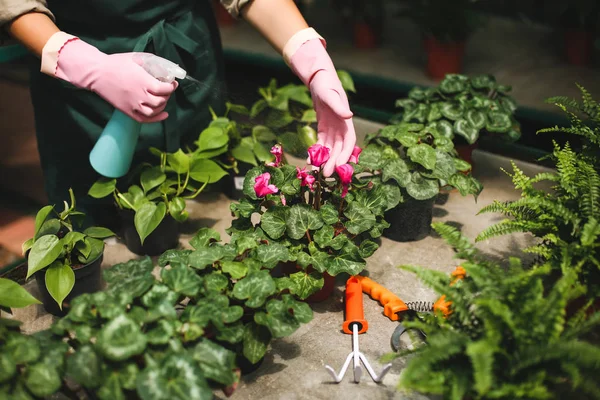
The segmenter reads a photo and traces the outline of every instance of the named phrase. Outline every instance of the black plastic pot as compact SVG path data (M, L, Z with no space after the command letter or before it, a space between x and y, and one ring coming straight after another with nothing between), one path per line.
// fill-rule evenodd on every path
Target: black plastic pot
M390 227L383 232L383 236L395 241L402 242L418 241L426 237L430 234L431 228L433 209L437 196L427 200L415 200L407 194L403 193L405 201L394 208L385 213L385 220L390 223Z
M158 226L144 241L143 246L134 224L134 213L129 210L123 210L121 214L123 220L122 229L122 236L125 242L126 247L132 252L138 255L147 255L152 256L159 255L170 249L176 248L179 244L179 225L168 213L163 220Z
M244 196L243 191L243 185L246 173L254 167L249 164L245 163L241 163L238 166L239 172L238 174L232 172L232 174L222 179L223 184L223 192L229 199L234 200L239 200Z
M256 364L252 364L246 357L241 354L237 354L236 357L236 363L238 367L239 367L242 374L242 376L249 374L258 370L263 363L264 361L264 357L259 360Z
M61 317L67 314L72 299L84 293L92 293L102 290L102 285L101 264L103 260L103 252L97 259L88 264L74 270L75 278L75 283L73 289L63 302L63 307L62 312L58 304L52 297L46 287L45 281L46 269L41 270L34 274L44 308L49 313Z

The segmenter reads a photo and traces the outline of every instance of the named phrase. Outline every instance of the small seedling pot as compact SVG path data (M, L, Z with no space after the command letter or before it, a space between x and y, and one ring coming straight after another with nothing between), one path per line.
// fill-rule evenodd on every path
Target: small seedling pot
M51 296L46 287L45 281L46 269L41 270L34 274L44 308L50 314L61 317L67 314L72 300L79 295L86 293L93 293L102 290L102 282L101 267L104 253L103 253L93 261L83 266L77 266L73 269L75 276L75 283L72 290L63 302L62 311L58 304Z
M383 232L383 236L389 239L400 242L408 242L421 240L430 234L433 214L433 208L437 196L427 200L415 200L407 194L403 193L405 201L394 208L385 213L385 220L390 223L390 227Z
M123 222L122 234L126 247L135 254L140 255L156 256L162 254L167 250L176 248L179 244L179 224L170 215L166 215L162 222L158 226L144 241L143 246L134 223L134 213L129 210L123 210L121 214Z
M448 74L458 74L462 72L462 68L465 50L465 42L442 42L432 37L428 37L424 39L423 44L427 54L427 74L432 78L439 81L443 79Z

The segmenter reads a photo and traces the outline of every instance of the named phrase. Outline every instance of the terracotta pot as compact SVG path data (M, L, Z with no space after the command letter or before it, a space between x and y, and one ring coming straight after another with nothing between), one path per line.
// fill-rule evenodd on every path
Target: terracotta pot
M334 290L335 286L335 277L326 272L323 273L324 283L323 287L318 291L302 301L309 303L315 303L324 301L328 299L332 294ZM290 262L280 264L281 272L284 275L289 275L297 272L303 268L291 262ZM307 273L315 272L313 268L309 266L306 271Z
M479 147L477 142L473 144L460 144L455 146L455 148L460 158L468 162L473 168L471 169L474 169L472 157L472 151Z
M353 26L353 36L354 46L359 49L372 49L378 47L379 43L378 35L371 25L364 22L355 22Z
M568 63L572 65L581 66L589 65L591 61L591 57L593 52L594 34L590 32L578 30L567 30L564 35L565 43L565 56Z
M427 74L432 78L436 80L442 80L448 74L458 74L462 72L462 67L465 49L465 42L452 42L448 43L439 41L435 38L429 37L424 39L424 45L427 55Z
M236 19L231 16L219 1L213 0L213 6L217 22L221 26L229 26L233 25L237 22Z

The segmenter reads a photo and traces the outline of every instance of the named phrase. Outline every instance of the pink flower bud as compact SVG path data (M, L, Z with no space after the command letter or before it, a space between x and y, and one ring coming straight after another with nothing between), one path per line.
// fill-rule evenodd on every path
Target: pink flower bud
M279 189L274 185L269 183L270 177L270 173L267 172L260 175L255 178L255 183L254 188L255 192L258 197L263 197L269 194L277 193Z
M342 193L341 195L343 199L347 195L350 183L352 182L352 178L354 171L351 165L348 164L344 164L336 167L336 171L340 179L342 186Z
M358 164L359 158L359 156L362 151L361 147L355 146L351 155L349 159L349 162L356 164Z
M274 145L269 152L275 156L275 160L274 162L270 162L265 165L273 167L279 167L281 163L282 159L283 152L281 146L277 144L278 145Z
M296 167L297 171L297 178L301 180L301 186L305 186L309 187L310 190L313 191L313 185L316 179L313 175L306 171L306 167L305 167L301 170L300 168Z
M318 143L311 146L308 150L309 158L308 163L316 167L319 167L330 159L330 149Z

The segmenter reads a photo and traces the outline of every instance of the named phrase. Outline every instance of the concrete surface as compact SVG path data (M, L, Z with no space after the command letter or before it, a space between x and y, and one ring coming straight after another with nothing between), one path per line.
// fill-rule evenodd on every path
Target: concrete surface
M323 303L314 304L314 319L289 337L274 341L261 368L245 377L231 399L284 399L288 400L303 399L417 399L425 397L400 393L395 387L404 365L404 360L396 360L382 384L374 384L365 370L361 384L353 384L350 370L341 384L333 384L325 368L326 363L339 370L352 346L351 337L342 333L344 284L347 277L339 275L334 296ZM413 275L396 267L405 264L417 265L450 273L460 261L455 260L453 250L439 238L433 235L420 241L411 243L396 243L383 237L381 247L368 261L368 273L375 280L383 284L406 301L422 300L435 301L436 295L417 281ZM476 150L474 154L475 171L485 187L476 204L472 198L463 198L457 193L452 193L446 203L435 207L434 221L445 221L460 227L467 237L472 238L499 218L493 215L475 216L480 209L494 200L513 200L519 195L512 187L509 178L498 168L509 166L509 160ZM369 331L359 337L360 347L378 374L381 369L380 357L391 351L390 337L397 323L391 321L382 315L382 308L374 301L364 296L365 317L369 323ZM207 194L189 204L191 220L183 227L191 233L201 226L213 227L226 239L225 229L230 225L229 200L222 194ZM497 260L506 260L509 255L520 255L519 248L532 243L532 237L525 235L514 235L480 243L478 247ZM23 322L25 332L33 332L48 327L53 318L45 313L40 305L15 311L15 317ZM120 243L110 239L106 249L103 266L106 267L135 257ZM359 120L357 126L360 136L378 125ZM528 173L535 173L544 169L530 164L518 163ZM25 286L35 295L36 287L30 282ZM190 235L183 235L181 242L184 247ZM220 392L214 396L225 399Z

